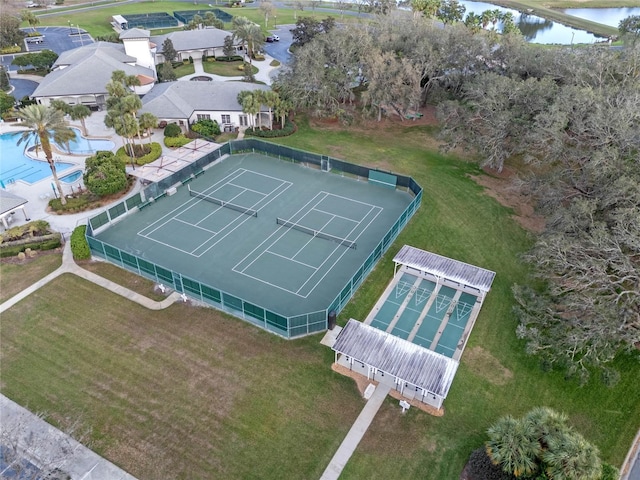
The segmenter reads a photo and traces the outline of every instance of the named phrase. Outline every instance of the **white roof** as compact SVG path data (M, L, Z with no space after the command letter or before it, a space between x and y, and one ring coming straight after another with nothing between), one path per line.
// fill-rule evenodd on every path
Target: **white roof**
M405 265L409 267L457 282L474 288L487 293L490 289L496 273L488 270L410 246L404 245L394 258L394 263Z
M340 332L332 348L335 351L394 376L408 383L444 398L446 398L459 364L456 360L450 358L352 319L346 325Z
M22 205L27 204L28 200L7 191L0 189L0 215L9 212Z

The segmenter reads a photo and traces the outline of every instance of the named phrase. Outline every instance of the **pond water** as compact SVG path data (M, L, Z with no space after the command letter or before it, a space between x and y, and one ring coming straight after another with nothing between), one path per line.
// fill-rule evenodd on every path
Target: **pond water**
M621 8L587 8L565 9L561 10L566 14L603 24L617 28L621 20L633 15L640 15L640 7L623 7Z
M550 44L594 43L603 39L585 31L569 27L534 15L524 14L512 9L509 9L489 3L466 0L460 0L460 3L466 7L465 16L471 12L479 15L486 10L499 10L502 12L509 12L513 14L515 22L526 40L531 43ZM500 25L497 25L497 29L500 30Z

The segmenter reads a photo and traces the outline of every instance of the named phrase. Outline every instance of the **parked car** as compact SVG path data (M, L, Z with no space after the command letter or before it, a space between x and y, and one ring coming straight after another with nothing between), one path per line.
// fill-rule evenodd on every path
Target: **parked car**
M277 35L266 36L266 42L270 43L277 42L280 40L279 36Z

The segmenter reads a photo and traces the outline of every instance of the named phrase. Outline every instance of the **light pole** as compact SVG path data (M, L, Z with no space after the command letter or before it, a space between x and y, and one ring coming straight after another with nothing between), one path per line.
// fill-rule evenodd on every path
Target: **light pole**
M277 15L274 15L274 28L277 28Z
M83 46L83 41L82 34L80 30L79 24L75 25L77 26L78 34L81 41L81 46Z
M70 37L72 34L72 28L70 20L68 20L69 32Z

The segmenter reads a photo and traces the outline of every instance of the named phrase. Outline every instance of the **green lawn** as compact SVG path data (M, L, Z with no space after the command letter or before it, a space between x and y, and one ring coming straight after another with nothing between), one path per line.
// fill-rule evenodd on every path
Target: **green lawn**
M244 71L237 68L242 66L244 62L240 61L226 62L221 61L207 62L209 61L203 63L203 68L206 73L218 75L222 76L235 77L244 75ZM255 75L259 70L254 64L250 67Z
M330 371L333 353L318 344L320 336L287 342L238 320L213 311L176 305L164 311L150 312L75 277L65 275L1 315L0 357L2 368L2 393L35 411L47 411L52 422L64 424L66 418L81 415L92 431L96 450L140 478L318 478L363 405L351 381ZM435 153L431 127L360 128L314 127L299 116L297 133L278 142L413 176L425 189L422 207L341 315L340 324L350 317L363 319L393 274L392 257L405 242L498 272L473 332L441 418L432 417L413 408L403 417L395 400L387 400L341 478L394 478L457 479L469 453L483 443L486 428L503 414L521 415L535 405L546 405L566 412L577 429L599 446L604 459L619 466L635 434L640 413L639 358L620 357L621 383L614 389L605 388L595 379L585 388L564 380L560 373L543 373L515 336L511 284L529 281L519 256L529 247L531 239L509 216L513 213L488 196L469 176L482 174L474 164Z
M62 257L61 253L41 253L33 259L26 260L19 263L10 263L4 262L0 263L0 303L2 303L37 281L55 270L61 265Z
M177 78L184 77L182 76L190 75L195 73L195 68L193 64L189 63L183 63L183 64L179 66L174 68L174 72L175 72Z

